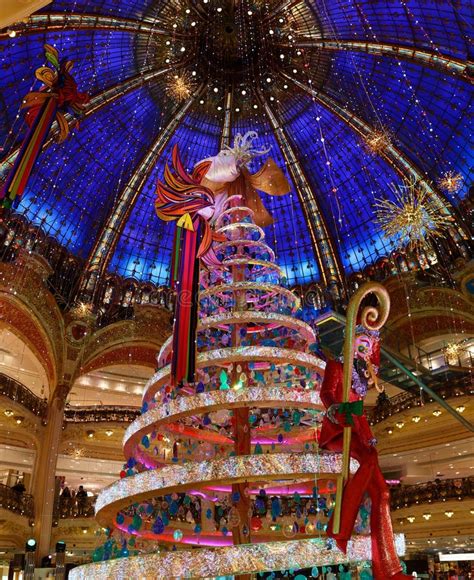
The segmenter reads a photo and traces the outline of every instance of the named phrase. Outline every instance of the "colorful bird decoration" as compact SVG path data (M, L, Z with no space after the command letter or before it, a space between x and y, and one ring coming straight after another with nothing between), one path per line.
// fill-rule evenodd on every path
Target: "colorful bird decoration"
M70 72L73 66L73 61L64 59L60 60L58 51L49 44L44 44L45 57L50 66L42 66L35 70L35 76L43 85L39 91L32 91L24 97L21 108L27 110L25 119L28 126L28 132L21 146L13 166L0 192L0 208L16 207L24 191L48 134L54 121L58 122L58 132L56 136L56 142L61 143L69 136L70 126L64 113L68 112L78 119L83 113L85 105L89 100L88 94L78 92L76 83Z
M179 154L178 146L175 144L172 155L172 165L174 172L167 165L164 174L164 182L159 181L155 206L158 217L165 221L177 221L177 226L175 236L171 280L177 294L173 339L172 380L174 386L185 379L189 382L194 381L195 363L195 340L197 321L197 310L199 271L199 258L208 264L218 263L212 248L212 241L225 239L211 230L210 221L220 210L219 202L211 191L200 183L204 174L208 170L210 163L203 163L190 174L185 170Z

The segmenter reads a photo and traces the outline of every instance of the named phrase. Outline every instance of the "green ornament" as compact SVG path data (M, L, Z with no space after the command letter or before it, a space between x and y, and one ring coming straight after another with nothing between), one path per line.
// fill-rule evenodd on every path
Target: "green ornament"
M220 379L220 390L229 390L230 388L228 384L228 377L226 372L224 371L226 370L222 370L219 377Z

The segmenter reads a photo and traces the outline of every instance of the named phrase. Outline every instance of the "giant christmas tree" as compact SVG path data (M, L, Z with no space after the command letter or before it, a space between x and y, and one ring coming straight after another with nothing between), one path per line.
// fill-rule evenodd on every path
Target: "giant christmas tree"
M258 174L251 174L245 167L251 157L264 152L251 149L252 138L243 137L231 151L198 165L191 175L186 172L175 149L173 163L159 187L157 207L159 217L178 221L172 274L177 288L174 335L164 344L158 356L158 369L144 390L142 415L129 426L124 439L125 466L121 479L100 493L96 507L97 518L110 537L95 555L96 563L74 569L72 578L135 578L214 577L228 575L250 578L252 574L282 570L318 569L371 560L371 539L368 532L369 502L362 504L352 538L345 554L325 532L335 505L337 484L342 484L343 466L342 453L319 450L317 434L324 415L320 392L326 364L318 354L315 330L298 317L299 298L281 284L282 273L258 223L269 223L257 190L275 194L285 193L286 181L270 159ZM360 464L351 458L350 471L355 472ZM231 162L232 181L224 178Z

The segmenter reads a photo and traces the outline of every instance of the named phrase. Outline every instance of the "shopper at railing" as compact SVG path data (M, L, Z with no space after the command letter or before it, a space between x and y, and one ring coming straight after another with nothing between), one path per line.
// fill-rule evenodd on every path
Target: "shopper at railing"
M421 484L415 485L395 487L391 488L391 509L398 509L415 504L452 499L462 500L465 497L472 497L474 493L474 477L443 480L439 479Z
M21 479L17 481L15 485L12 486L12 490L15 491L20 497L26 490L22 480Z
M77 501L78 512L78 516L83 517L86 515L87 507L87 500L88 496L86 491L82 485L80 485L76 495Z
M31 517L34 515L33 502L33 497L26 493L26 489L21 481L21 485L16 484L11 487L0 483L0 507L15 512Z

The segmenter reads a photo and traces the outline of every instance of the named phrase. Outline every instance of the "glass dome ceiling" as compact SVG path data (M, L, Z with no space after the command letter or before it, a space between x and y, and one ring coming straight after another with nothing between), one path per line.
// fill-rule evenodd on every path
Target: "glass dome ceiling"
M156 183L170 159L172 147L178 143L188 166L216 153L238 133L257 130L260 144L271 146L271 155L285 171L293 187L290 196L262 198L276 221L266 232L291 285L319 280L322 275L320 254L331 253L339 268L347 273L360 270L393 250L393 241L384 238L374 218L374 200L392 197L390 185L409 175L425 180L451 212L472 184L471 122L472 76L469 31L473 30L470 2L426 2L422 0L207 0L55 0L45 9L12 27L16 34L0 33L0 91L1 129L0 172L4 176L25 133L24 117L19 108L24 95L37 86L33 71L44 62L43 43L53 44L62 55L75 60L74 73L80 89L92 96L79 130L62 145L47 142L17 211L86 262L124 276L166 285L174 227L157 219L153 207ZM456 192L443 191L438 182L448 170L462 176L462 186ZM381 133L389 140L383 150L372 151L371 139ZM175 94L176 75L185 82L184 94Z

